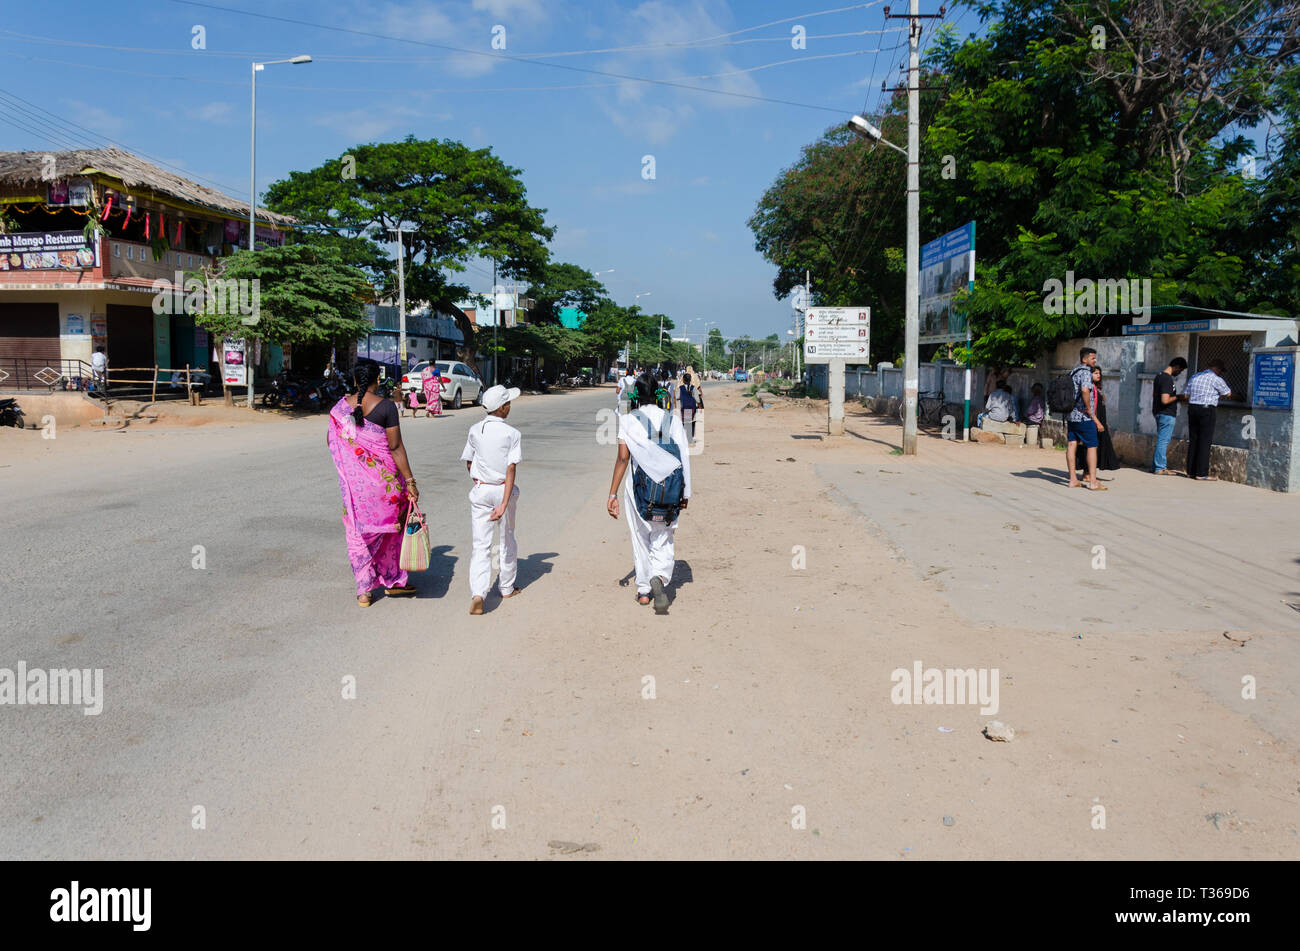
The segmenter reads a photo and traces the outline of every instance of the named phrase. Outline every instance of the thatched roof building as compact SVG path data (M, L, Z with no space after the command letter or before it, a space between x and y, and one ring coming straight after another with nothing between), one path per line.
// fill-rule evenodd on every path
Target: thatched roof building
M249 211L249 203L184 178L116 147L62 151L0 152L0 201L19 199L25 193L44 188L50 181L82 177L119 183L124 190L147 197L151 194L158 199L170 199L246 221ZM257 221L288 228L296 223L295 218L258 208ZM51 170L48 157L53 157L54 166Z

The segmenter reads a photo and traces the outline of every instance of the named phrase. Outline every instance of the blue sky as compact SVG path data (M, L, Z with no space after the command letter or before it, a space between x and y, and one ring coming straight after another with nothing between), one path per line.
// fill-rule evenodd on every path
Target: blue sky
M311 168L359 143L416 137L457 139L473 147L488 147L521 172L530 197L557 229L553 256L598 271L616 299L660 311L697 333L715 321L726 336L781 334L791 325L791 307L771 294L774 269L757 254L745 223L766 186L828 127L879 104L881 79L894 83L907 48L897 20L885 21L880 0L842 12L813 15L848 3L783 0L459 0L356 2L124 0L114 3L62 0L56 5L9 3L0 42L8 67L0 76L0 149L46 149L119 144L242 198L249 192L249 62L311 54L313 64L268 66L258 79L258 190L292 170ZM576 71L592 70L708 88L709 93ZM490 272L475 266L469 277L476 290L490 286ZM8 95L32 102L54 129L42 124ZM973 13L955 12L962 36L977 27ZM495 26L504 27L505 51L492 51ZM791 44L795 26L806 31L806 49ZM643 178L646 155L654 157L654 180ZM476 51L463 53L383 37ZM193 49L200 26L206 49Z

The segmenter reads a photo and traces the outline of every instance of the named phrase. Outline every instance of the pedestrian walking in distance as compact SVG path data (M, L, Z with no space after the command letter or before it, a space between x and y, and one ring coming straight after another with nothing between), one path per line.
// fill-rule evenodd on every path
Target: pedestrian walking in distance
M425 369L422 376L422 386L426 399L426 413L429 417L442 415L441 394L441 375L436 364L431 362Z
M1186 468L1188 477L1203 481L1217 481L1217 477L1209 476L1209 469L1218 401L1223 395L1237 401L1242 398L1233 392L1223 377L1226 367L1223 361L1216 359L1210 363L1208 368L1192 376L1188 381L1186 393L1189 406L1187 459Z
M1096 349L1085 347L1080 350L1080 364L1074 368L1070 376L1074 397L1073 404L1067 419L1067 468L1070 487L1085 486L1095 491L1106 491L1107 487L1101 486L1097 479L1097 458L1098 434L1104 427L1097 418L1092 393L1093 388L1092 369L1097 365L1097 354ZM1076 466L1077 450L1081 447L1085 449L1087 468L1086 482L1076 480Z
M667 586L671 581L675 564L674 536L680 512L686 509L691 495L690 462L686 435L680 418L655 404L655 394L659 386L652 374L646 372L637 381L637 408L620 419L619 442L607 506L608 514L617 520L620 513L619 487L630 462L632 470L622 497L632 542L637 601L643 605L654 604L656 613L665 614L668 608Z
M1187 361L1182 357L1174 357L1166 368L1156 376L1153 385L1152 411L1157 425L1157 430L1153 461L1153 472L1159 475L1176 475L1175 471L1168 469L1167 452L1176 423L1178 402L1187 402L1186 394L1176 394L1175 380L1187 367Z
M352 373L354 392L341 398L331 410L327 443L338 473L347 550L356 581L357 602L362 608L370 606L374 589L382 586L389 595L413 595L416 590L408 584L408 573L400 568L401 542L409 505L420 496L401 437L398 406L377 393L380 365L368 361L359 363Z
M491 552L496 526L501 526L498 586L503 599L513 597L521 591L515 585L517 569L517 548L515 536L516 504L519 492L516 482L517 465L521 462L521 433L506 422L512 403L520 394L520 389L495 385L483 393L481 403L488 415L470 428L461 458L466 464L474 485L469 494L472 537L472 551L470 563L471 615L483 615L484 600L491 587Z
M693 443L695 439L695 423L697 411L703 408L702 395L697 396L698 388L692 384L693 376L688 372L683 375L679 391L678 403L680 407L681 419L689 441Z

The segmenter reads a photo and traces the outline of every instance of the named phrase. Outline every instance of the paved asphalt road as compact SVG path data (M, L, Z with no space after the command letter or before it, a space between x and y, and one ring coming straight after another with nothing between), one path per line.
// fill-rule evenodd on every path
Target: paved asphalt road
M397 827L409 828L409 816L381 816L420 808L396 791L375 789L358 816L356 798L374 779L422 769L420 745L390 742L404 727L395 711L426 709L411 698L439 695L445 710L463 703L491 676L492 654L473 637L449 636L451 650L435 664L412 663L441 625L462 636L467 625L468 479L459 456L468 426L484 412L470 406L440 419L403 419L403 431L434 534L435 566L415 579L421 600L383 601L365 612L355 606L340 521L337 479L326 449L324 416L279 425L130 431L81 437L126 442L94 464L1 472L0 567L7 594L0 612L0 666L104 668L106 703L97 717L69 707L6 707L0 723L0 858L384 857ZM520 400L510 420L525 430L520 579L527 586L564 558L552 544L572 515L606 484L613 450L596 442L597 412L615 404L612 388ZM339 701L344 676L357 677L359 699L354 705ZM205 546L206 569L192 567L196 545Z

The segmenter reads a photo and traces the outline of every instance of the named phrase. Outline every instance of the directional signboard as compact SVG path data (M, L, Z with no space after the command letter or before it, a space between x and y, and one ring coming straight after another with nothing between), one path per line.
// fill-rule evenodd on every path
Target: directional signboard
M869 326L870 320L870 307L820 307L807 309L806 320L809 325L840 325Z
M869 363L870 307L865 307L809 308L806 314L805 333L805 358L808 363L827 363L836 359L854 363Z
M833 359L842 359L848 362L857 363L869 363L869 347L865 342L861 343L849 341L834 341L823 343L805 342L805 358L808 363L826 363Z
M868 326L836 325L811 325L806 328L806 337L811 340L820 341L843 340L851 340L859 342L865 342L869 336Z

